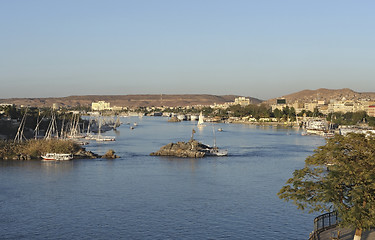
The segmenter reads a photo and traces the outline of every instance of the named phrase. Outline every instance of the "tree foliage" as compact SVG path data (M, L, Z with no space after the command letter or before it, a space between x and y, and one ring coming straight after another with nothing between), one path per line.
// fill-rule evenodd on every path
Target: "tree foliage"
M335 124L342 125L355 125L362 122L368 123L371 126L375 126L375 119L374 117L370 117L365 111L359 111L357 112L349 112L345 113L339 112L329 113L327 117L327 120L332 120Z
M319 147L312 156L309 156L305 161L305 167L299 170L294 170L293 177L288 180L286 185L282 188L278 194L280 198L288 201L292 201L297 205L299 209L309 209L309 212L318 211L330 211L334 210L338 211L342 226L347 226L354 227L361 230L375 226L375 135L367 136L360 134L349 134L345 136L338 135L331 139L327 140L326 145Z
M251 116L258 119L262 117L270 117L272 113L272 111L270 107L266 105L262 104L261 105L249 104L251 105L244 106L238 105L234 105L227 108L227 111L231 112L231 116L238 117Z

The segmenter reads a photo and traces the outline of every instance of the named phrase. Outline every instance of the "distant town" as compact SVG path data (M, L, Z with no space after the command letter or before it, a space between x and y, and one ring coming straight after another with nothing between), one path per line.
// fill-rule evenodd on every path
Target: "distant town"
M30 104L24 105L14 104L23 102L19 99L7 99L0 100L0 139L15 139L24 115L30 118L22 129L27 139L35 135L36 122L40 121L39 116L44 116L43 122L39 123L40 127L44 126L44 131L47 131L48 123L54 115L58 126L64 123L62 119L70 119L84 115L96 117L101 116L161 116L178 119L176 121L191 120L198 120L198 114L203 113L205 122L219 122L238 123L303 128L305 134L315 134L328 137L337 134L345 134L351 131L368 133L372 131L375 124L375 94L371 93L361 94L348 89L338 90L330 90L323 89L315 91L302 92L265 101L253 98L241 96L183 95L141 95L127 96L126 101L123 96L103 96L102 101L99 96L95 96L96 101L89 102L90 97L75 97L76 105L67 105L60 99L31 99L36 103L44 103L40 106L31 104L30 99L24 99ZM133 102L128 105L121 105L120 99L124 102ZM82 125L81 132L88 131ZM175 105L178 101L183 104ZM82 124L83 120L76 120ZM76 100L80 98L82 102Z

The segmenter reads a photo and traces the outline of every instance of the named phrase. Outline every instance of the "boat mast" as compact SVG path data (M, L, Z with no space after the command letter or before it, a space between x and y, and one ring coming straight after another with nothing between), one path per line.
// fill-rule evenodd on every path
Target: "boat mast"
M102 120L101 116L99 116L98 121L99 126L98 127L98 139L100 139L101 135L101 128Z
M64 134L64 129L65 115L64 116L62 123L61 130L61 134L60 134L63 139L67 137L65 135L67 134Z
M24 115L21 121L16 135L14 139L14 142L18 142L18 143L22 142L23 139L26 139L23 133L24 131L25 124L26 120L26 116L28 108L26 108Z
M44 117L44 115L41 120L39 120L40 112L40 108L39 111L37 119L37 123L36 126L34 130L35 134L35 138L36 140L39 134L39 127L41 122L43 121Z
M51 121L49 125L45 136L44 139L51 139L52 135L52 134L56 133L56 137L58 138L57 126L55 113L52 110Z
M213 131L214 141L213 148L216 148L216 140L215 129L213 125Z

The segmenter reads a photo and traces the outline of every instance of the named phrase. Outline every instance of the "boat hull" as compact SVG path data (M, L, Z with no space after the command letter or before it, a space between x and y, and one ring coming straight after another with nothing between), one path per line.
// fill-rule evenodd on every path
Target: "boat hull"
M52 153L48 153L46 154L41 156L43 161L68 161L73 159L73 155L71 154L66 154Z

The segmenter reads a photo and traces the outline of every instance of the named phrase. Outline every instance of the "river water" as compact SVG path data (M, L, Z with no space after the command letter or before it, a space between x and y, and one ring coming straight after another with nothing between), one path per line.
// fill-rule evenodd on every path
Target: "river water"
M312 154L315 148L324 144L324 139L311 136L302 136L298 130L233 124L210 124L198 129L193 122L168 123L166 118L158 117L131 117L120 119L125 123L138 123L133 131L125 124L115 132L108 132L107 135L116 135L117 140L113 142L89 144L86 148L102 155L109 149L114 149L121 158L113 160L96 159L92 160L76 160L63 162L19 161L0 161L0 239L268 239L307 239L313 228L313 220L316 215L300 211L292 204L279 199L277 193L295 169L302 168L306 157ZM193 127L196 131L194 137L201 142L212 145L215 137L218 146L229 150L229 157L211 157L200 159L184 159L150 156L148 155L169 142L189 141ZM223 132L216 132L217 128L223 128Z

